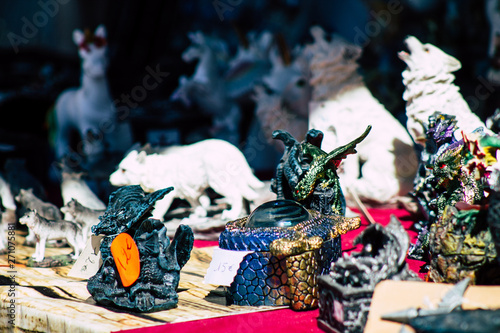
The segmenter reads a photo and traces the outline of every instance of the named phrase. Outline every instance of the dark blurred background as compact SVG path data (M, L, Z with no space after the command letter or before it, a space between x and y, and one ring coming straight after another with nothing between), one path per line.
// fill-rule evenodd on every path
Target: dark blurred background
M488 47L490 30L485 11L485 2L481 0L386 0L196 0L190 1L83 0L1 0L0 5L0 149L0 164L11 158L25 159L28 170L48 188L58 188L50 175L50 169L55 159L49 139L51 134L50 117L53 104L58 95L66 88L79 85L80 67L77 49L72 40L72 30L89 28L93 31L100 23L107 27L110 64L108 74L112 95L116 98L141 83L147 66L170 73L131 113L135 141L144 145L155 131L179 132L175 143L188 143L186 134L198 130L207 119L197 117L169 101L181 75L191 76L196 64L185 63L180 55L190 44L187 33L198 30L223 38L233 56L239 43L238 33L268 30L276 34L282 34L289 46L311 42L309 27L320 24L328 33L338 33L348 40L364 47L359 69L373 94L399 119L404 122L404 106L401 73L405 66L397 57L397 52L404 49L403 41L406 35L414 35L422 41L434 44L461 61L462 69L456 73L456 82L464 96L474 96L476 88L482 84L490 65ZM496 94L493 89L487 99L481 99L474 109L481 118L486 119L498 106ZM397 6L402 10L383 21L377 14L388 10L389 6ZM261 170L263 179L270 174Z

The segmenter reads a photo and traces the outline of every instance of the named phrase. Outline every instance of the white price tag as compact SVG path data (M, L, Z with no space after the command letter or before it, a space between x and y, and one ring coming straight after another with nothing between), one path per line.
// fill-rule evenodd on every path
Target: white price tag
M86 245L84 249L71 269L68 273L67 277L73 277L78 278L87 279L95 275L99 269L102 264L102 259L100 249L100 245L103 235L97 235L99 236L92 235L87 241Z
M249 254L255 251L234 251L215 248L213 253L212 260L205 276L204 283L225 286L230 286L244 257Z

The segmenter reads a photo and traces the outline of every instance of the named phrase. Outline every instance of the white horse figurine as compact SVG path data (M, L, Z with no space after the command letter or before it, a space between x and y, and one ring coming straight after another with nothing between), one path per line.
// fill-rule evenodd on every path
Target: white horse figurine
M109 89L106 74L108 63L106 54L107 50L106 41L106 29L102 25L97 27L93 35L81 31L77 29L73 31L73 40L78 47L80 57L82 61L82 71L81 86L77 88L70 88L61 93L56 102L55 107L57 124L56 147L56 157L59 159L71 153L71 143L72 132L76 131L81 139L80 144L76 145L77 153L89 159L105 152L125 152L132 144L132 135L130 125L124 118L125 115L117 114Z

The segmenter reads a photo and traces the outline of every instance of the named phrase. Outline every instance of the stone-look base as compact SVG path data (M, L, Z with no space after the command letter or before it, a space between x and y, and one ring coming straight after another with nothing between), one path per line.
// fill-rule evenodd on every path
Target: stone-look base
M56 255L58 256L45 257L43 261L39 262L38 262L31 258L28 261L26 265L28 267L43 267L41 268L56 267L67 266L72 264L76 261L75 260L74 258L73 260L71 255Z

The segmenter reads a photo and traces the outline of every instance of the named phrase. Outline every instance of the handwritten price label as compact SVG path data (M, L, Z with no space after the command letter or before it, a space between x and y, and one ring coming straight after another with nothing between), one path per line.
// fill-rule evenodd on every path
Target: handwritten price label
M233 281L241 262L245 256L254 252L252 251L234 251L215 248L210 265L205 276L204 283L225 286L229 286Z
M99 269L102 264L102 261L100 249L100 245L101 241L104 236L100 235L98 236L92 235L87 241L86 245L84 249L71 269L68 273L68 277L73 277L78 278L87 279L95 275Z

